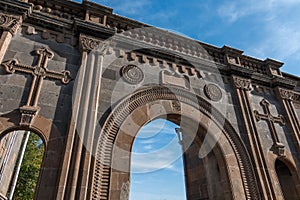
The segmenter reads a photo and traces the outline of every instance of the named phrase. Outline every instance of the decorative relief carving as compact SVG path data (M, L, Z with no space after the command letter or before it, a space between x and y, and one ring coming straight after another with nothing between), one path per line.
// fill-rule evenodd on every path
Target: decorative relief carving
M84 51L89 52L94 50L98 52L101 55L105 55L107 50L108 50L109 46L109 42L105 41L101 41L94 38L89 37L82 35L80 37L80 46L83 52Z
M130 188L130 183L128 180L127 182L122 184L120 196L120 200L129 200Z
M272 150L279 156L283 156L284 154L284 145L280 142L278 134L275 127L275 123L277 123L281 126L283 126L285 125L285 121L283 116L281 115L279 115L276 117L271 114L269 106L270 106L270 103L265 99L263 99L260 103L263 108L264 112L263 114L260 113L256 110L254 110L254 114L256 118L257 121L264 120L268 123L273 141L273 145Z
M242 78L237 76L233 76L232 78L234 85L237 89L241 89L243 90L250 91L251 89L251 80Z
M176 113L181 113L181 103L178 101L173 101L171 102L172 106L172 110Z
M121 70L121 75L125 81L129 83L130 84L134 85L138 84L142 82L144 78L144 74L142 70L137 66L136 65L128 64L130 65L125 65Z
M204 86L204 92L207 97L211 100L214 101L218 101L222 99L222 92L221 90L217 85L213 84L208 84Z
M293 91L287 90L280 88L279 91L280 95L283 99L292 100L294 99L295 95L295 93Z
M294 93L293 101L294 100L296 102L300 103L300 94L298 93Z
M83 51L87 51L88 52L94 50L100 46L98 45L102 42L100 40L96 40L96 39L84 36L81 35L80 38L80 42L81 48Z
M21 19L17 18L16 17L3 14L0 14L0 27L1 27L5 30L9 31L10 33L15 34L19 27L20 27L21 23Z
M15 59L9 60L1 64L2 67L4 67L7 73L13 73L18 72L20 73L31 74L33 77L26 105L20 108L20 111L22 115L20 124L26 126L30 125L38 111L37 104L41 89L43 81L45 78L57 80L61 81L64 84L68 84L72 79L69 71L58 72L46 69L48 64L48 60L53 58L54 53L48 49L44 48L41 48L35 51L38 57L37 65L33 66L25 65L26 64L21 64Z
M21 115L20 126L30 126L33 122L35 117L38 113L40 108L36 106L37 107L29 106L22 106L20 109Z

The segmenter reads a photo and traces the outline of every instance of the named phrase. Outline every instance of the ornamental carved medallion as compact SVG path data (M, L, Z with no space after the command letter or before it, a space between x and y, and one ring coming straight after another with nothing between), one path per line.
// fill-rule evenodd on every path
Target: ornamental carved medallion
M134 85L138 84L142 82L144 78L144 74L143 72L138 66L130 64L125 66L121 69L121 75L126 82L130 84Z
M217 85L213 84L208 84L204 86L204 92L208 99L209 99L213 101L218 101L222 99L222 92L221 90Z

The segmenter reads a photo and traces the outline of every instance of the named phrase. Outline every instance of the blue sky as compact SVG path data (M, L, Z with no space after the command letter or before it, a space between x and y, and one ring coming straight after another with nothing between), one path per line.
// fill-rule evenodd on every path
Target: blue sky
M157 119L142 127L135 140L132 151L131 170L131 177L130 200L182 200L186 199L184 179L183 161L181 156L182 152L175 129L178 126L164 119Z
M300 14L300 0L233 0L229 1L223 0L159 0L94 0L96 2L114 9L114 13L155 26L175 31L183 34L194 39L198 40L220 47L224 45L230 46L242 50L246 54L263 60L268 57L286 63L281 70L300 76L300 28L299 24Z

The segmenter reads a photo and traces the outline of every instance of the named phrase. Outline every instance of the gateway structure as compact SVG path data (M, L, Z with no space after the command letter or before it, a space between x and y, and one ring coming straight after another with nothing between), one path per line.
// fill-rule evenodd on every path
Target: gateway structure
M0 199L7 199L11 192L11 185L17 163L17 152L21 147L23 131L38 134L45 146L45 150L35 190L35 199L45 200L62 199L100 199L121 200L128 199L130 194L130 162L132 144L140 128L147 123L158 118L163 118L173 122L181 127L177 130L183 150L187 200L204 199L300 199L300 121L300 78L283 72L279 68L284 64L271 59L260 60L244 55L242 51L226 46L219 48L113 14L112 9L91 2L85 1L81 4L65 0L1 0L0 5L0 132L1 145Z

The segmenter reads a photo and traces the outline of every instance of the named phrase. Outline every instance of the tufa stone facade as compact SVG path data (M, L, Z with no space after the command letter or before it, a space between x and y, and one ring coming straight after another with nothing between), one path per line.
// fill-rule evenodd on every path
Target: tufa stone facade
M39 135L45 143L45 153L35 193L35 199L43 200L80 199L94 199L121 200L128 199L130 194L130 166L131 148L135 137L142 126L156 118L165 118L179 125L182 138L187 194L188 200L207 199L287 199L300 199L300 78L283 72L279 68L284 64L271 59L260 60L244 55L242 51L226 46L219 48L113 14L112 9L87 1L81 4L66 0L1 0L0 5L0 122L1 155L8 147L4 143L12 138L4 139L6 134L18 130L29 130ZM7 183L0 185L1 199L7 196Z

